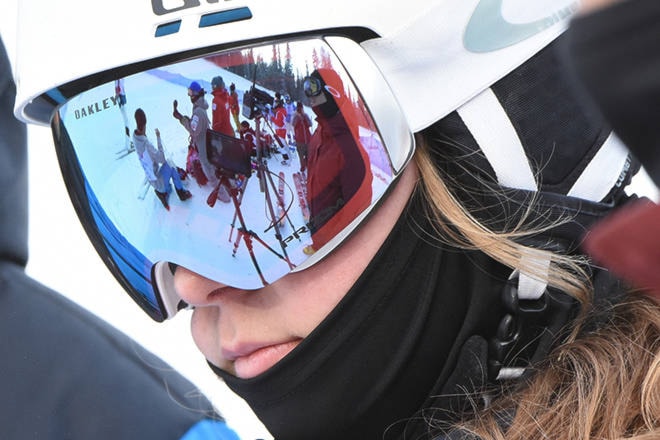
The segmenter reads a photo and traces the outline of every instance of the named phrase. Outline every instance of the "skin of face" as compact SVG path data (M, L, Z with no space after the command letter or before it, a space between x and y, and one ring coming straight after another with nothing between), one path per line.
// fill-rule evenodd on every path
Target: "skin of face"
M310 105L311 106L313 107L321 105L327 102L327 100L324 94L320 93L319 95L309 97Z
M264 372L281 360L318 326L350 289L374 256L394 226L411 195L418 178L417 168L411 163L406 168L391 192L372 216L343 244L324 259L308 269L290 274L259 290L247 291L227 286L200 276L183 268L178 268L175 275L175 287L182 299L195 308L191 322L192 336L198 348L210 362L231 374L244 379L252 378Z
M580 12L586 14L597 10L621 1L622 0L582 0L580 8Z

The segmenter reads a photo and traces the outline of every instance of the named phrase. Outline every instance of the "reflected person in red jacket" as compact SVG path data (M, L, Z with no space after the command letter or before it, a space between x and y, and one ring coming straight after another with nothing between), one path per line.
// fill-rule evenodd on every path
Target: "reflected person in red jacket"
M272 122L275 134L282 141L278 143L281 147L286 144L287 131L286 126L287 111L285 107L282 99L280 94L276 92L274 103L273 114L271 115L270 120Z
M212 93L214 97L212 103L212 128L213 130L229 136L234 136L234 130L230 122L230 96L225 86L223 78L221 76L217 76L212 79Z
M300 172L306 172L307 166L308 145L311 138L311 131L312 123L310 118L304 111L302 102L298 102L296 106L296 110L293 115L291 124L293 128L296 147L300 163Z
M367 155L358 143L357 128L357 120L353 106L346 97L342 80L333 69L322 68L314 71L305 81L305 92L316 115L317 127L312 136L308 146L307 167L308 171L307 184L307 192L310 215L309 227L312 234L313 244L305 249L305 253L310 254L321 247L340 230L347 226L355 216L371 203L372 191L372 176Z

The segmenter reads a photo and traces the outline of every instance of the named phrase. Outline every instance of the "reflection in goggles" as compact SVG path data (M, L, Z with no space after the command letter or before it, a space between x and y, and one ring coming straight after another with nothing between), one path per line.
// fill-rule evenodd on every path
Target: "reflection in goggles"
M307 97L312 97L320 95L322 92L322 86L321 82L318 78L307 77L304 81L304 92Z
M76 156L66 162L78 165L83 184L75 189L81 202L92 207L88 221L96 229L116 269L143 299L148 296L135 279L153 283L151 269L158 262L172 262L212 279L238 288L255 289L279 279L320 250L384 194L394 177L388 153L358 90L327 44L319 38L238 49L214 54L142 72L124 78L121 87L110 81L74 97L59 108L60 128L59 147ZM309 97L320 95L324 88L333 91L322 104L313 107ZM147 298L154 308L149 314L162 320L162 306Z

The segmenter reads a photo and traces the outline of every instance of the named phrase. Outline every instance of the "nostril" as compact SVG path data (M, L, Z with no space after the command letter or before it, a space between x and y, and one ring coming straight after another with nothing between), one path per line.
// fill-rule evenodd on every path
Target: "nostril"
M174 265L169 266L174 268L173 283L173 287L179 297L184 303L184 307L191 307L210 305L224 291L229 288L223 284L214 281L204 277L182 266Z

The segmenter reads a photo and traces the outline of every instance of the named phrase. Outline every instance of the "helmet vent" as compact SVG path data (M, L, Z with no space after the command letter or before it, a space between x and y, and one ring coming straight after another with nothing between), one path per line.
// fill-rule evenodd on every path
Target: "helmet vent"
M155 33L155 37L160 37L176 33L179 31L181 24L181 19L173 22L162 24L158 26Z
M201 16L199 24L200 28L213 26L250 19L252 18L252 14L248 6L235 9L222 11L206 14Z
M199 26L201 28L209 27L234 22L245 20L252 18L252 14L248 6L239 8L211 13L205 14L200 17ZM156 28L155 37L161 37L177 33L180 29L181 25L181 19L167 23L161 24Z

